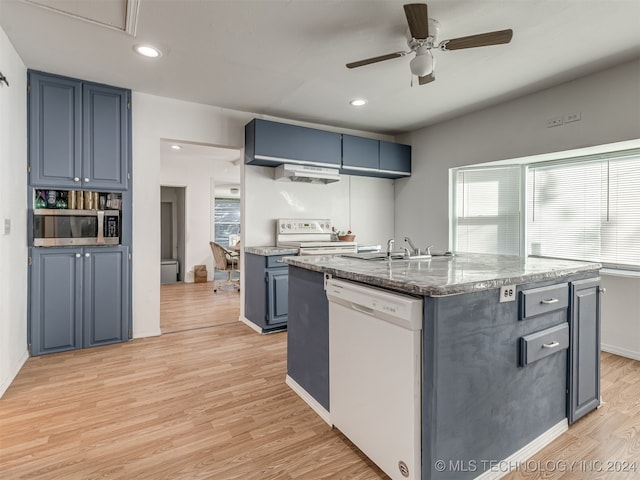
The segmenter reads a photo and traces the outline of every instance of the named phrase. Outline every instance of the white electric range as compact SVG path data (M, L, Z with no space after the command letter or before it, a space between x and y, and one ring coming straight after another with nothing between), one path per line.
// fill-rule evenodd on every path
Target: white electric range
M330 219L278 219L276 222L276 244L280 247L289 247L298 248L299 255L333 255L345 253L357 253L357 243L354 241L338 241L332 229Z

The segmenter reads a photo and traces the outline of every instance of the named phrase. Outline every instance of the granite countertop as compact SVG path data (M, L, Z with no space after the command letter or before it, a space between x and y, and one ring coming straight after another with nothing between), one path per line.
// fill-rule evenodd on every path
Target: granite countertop
M256 247L245 247L243 252L247 253L264 256L291 255L298 255L298 249L289 247L263 246L258 246Z
M538 258L523 258L516 256L456 253L455 256L435 256L430 259L381 261L366 260L336 256L304 256L288 257L282 260L290 265L333 275L333 276L402 292L424 296L443 296L467 293L497 288L506 285L513 285L550 280L580 273L596 272L601 268L601 264L573 261Z

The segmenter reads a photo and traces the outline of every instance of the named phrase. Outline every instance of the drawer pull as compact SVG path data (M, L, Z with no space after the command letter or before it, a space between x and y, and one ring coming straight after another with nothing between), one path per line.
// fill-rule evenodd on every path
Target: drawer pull
M549 349L554 348L559 346L561 344L557 341L552 341L551 343L547 343L542 345L542 348L546 348Z
M556 298L553 298L549 299L541 300L540 303L543 304L547 305L556 303L560 300Z

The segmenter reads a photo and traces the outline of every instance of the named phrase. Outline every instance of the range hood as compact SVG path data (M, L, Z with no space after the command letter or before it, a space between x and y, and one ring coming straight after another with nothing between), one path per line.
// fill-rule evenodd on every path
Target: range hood
M340 180L339 174L339 170L330 168L292 164L283 164L274 168L274 180L289 181L312 183L320 183L325 184L335 182Z

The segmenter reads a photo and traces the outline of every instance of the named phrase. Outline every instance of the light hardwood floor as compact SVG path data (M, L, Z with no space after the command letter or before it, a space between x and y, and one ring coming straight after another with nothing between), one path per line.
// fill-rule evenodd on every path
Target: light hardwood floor
M376 480L388 478L337 431L330 428L285 385L286 361L286 332L262 336L237 321L237 313L224 312L216 320L220 325L195 329L108 346L31 358L0 401L0 479L68 479L72 480L107 479L184 479L247 480L330 479ZM571 429L533 458L542 462L579 461L640 461L640 363L603 353L602 383L605 405L578 422ZM640 471L601 474L579 471L549 472L550 463L545 470L512 472L507 479L600 479L623 480L640 478ZM202 290L200 295L213 295L211 291Z
M217 293L213 293L213 282L195 283L181 283L161 285L161 302L160 306L161 316L160 320L162 333L166 333L215 326L237 321L239 314L240 293L236 290L220 288Z

